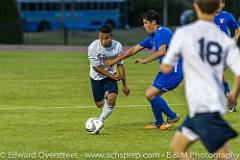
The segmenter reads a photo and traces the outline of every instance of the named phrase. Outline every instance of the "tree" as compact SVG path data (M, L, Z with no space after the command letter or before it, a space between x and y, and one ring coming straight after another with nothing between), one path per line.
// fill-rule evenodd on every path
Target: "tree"
M130 26L140 26L142 25L141 14L145 12L145 11L149 9L153 9L157 11L160 15L161 19L161 25L163 22L163 4L164 6L163 0L151 0L147 1L145 0L128 0L129 4L129 8L130 12L129 19ZM191 8L191 4L190 1L182 0L168 0L168 25L172 26L175 25L179 25L179 16L182 12L182 11L186 9Z
M16 2L16 0L0 0L0 4L1 8L0 13L0 43L5 44L19 44L23 43L23 34L20 17L19 14Z
M138 26L142 25L141 18L141 13L142 13L148 9L153 9L159 12L160 16L163 17L163 0L128 0L130 12L129 19L130 26ZM176 26L180 24L180 16L184 10L191 9L192 9L192 4L193 0L167 0L168 2L168 25L171 26ZM240 0L233 0L235 1L226 0L226 6L225 10L233 13L237 20L240 15L239 8Z

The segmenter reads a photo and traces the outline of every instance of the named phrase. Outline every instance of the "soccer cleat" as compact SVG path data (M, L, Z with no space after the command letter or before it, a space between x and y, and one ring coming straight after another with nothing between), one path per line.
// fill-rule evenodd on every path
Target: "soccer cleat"
M159 130L165 130L169 129L172 125L173 124L169 123L166 122L164 123L162 125L161 124L159 128L161 129Z
M147 125L143 128L148 129L155 129L160 127L154 123Z
M168 117L167 118L167 123L175 123L179 121L180 120L180 116L177 114L176 113L176 117L172 119Z

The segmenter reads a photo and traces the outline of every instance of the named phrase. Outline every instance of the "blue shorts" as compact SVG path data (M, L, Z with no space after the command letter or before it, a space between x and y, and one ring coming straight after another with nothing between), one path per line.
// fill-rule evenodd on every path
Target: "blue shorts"
M205 113L197 114L192 118L187 117L179 129L181 133L182 133L191 141L193 141L199 138L203 143L206 148L207 148L208 152L213 153L215 152L223 146L228 140L237 136L238 135L236 131L231 128L226 121L222 118L218 112L214 112L216 113Z
M174 89L180 84L183 79L183 75L182 74L178 74L174 72L173 72L169 74L164 74L161 72L159 72L156 77L153 83L152 82L152 86L156 88L162 93L164 93Z
M91 81L92 91L94 99L95 102L99 102L103 100L104 99L104 95L107 90L109 94L110 93L114 93L118 94L118 86L116 81L108 77L106 78L105 78L101 80L92 80L94 79L90 78Z

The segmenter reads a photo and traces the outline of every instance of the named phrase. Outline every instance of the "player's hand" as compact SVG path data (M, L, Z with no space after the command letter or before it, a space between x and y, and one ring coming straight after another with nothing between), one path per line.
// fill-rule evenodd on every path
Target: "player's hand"
M230 93L227 97L227 105L229 110L231 110L233 107L234 106L237 104L237 100L234 99Z
M136 60L135 63L135 64L140 63L141 64L145 64L146 63L144 59L142 58L140 58Z
M107 59L103 62L105 66L109 66L110 67L114 65L115 64L113 60L114 59Z
M122 79L121 76L122 75L116 74L114 75L113 75L109 78L115 79L113 80L118 81Z
M127 96L129 95L130 91L130 90L127 85L124 85L122 89L123 93Z

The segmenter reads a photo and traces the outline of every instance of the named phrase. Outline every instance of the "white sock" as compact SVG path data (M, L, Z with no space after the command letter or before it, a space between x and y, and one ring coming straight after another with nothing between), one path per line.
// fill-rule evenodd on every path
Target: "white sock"
M107 120L107 118L112 112L114 107L109 105L105 100L104 106L102 110L102 112L99 118L100 120L104 121L106 118Z

